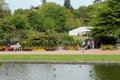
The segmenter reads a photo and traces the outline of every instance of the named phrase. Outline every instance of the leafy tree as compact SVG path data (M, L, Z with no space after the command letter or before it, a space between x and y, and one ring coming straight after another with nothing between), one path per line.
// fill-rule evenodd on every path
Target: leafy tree
M6 17L7 18L0 19L0 45L5 45L6 38L7 39L10 37L5 37L8 35L12 33L10 32L14 32L15 28L10 22L10 19Z
M13 31L15 29L13 25L10 23L10 19L9 19L11 16L11 12L9 8L7 2L6 4L5 0L0 0L0 45L5 45L5 40L6 42L5 37L5 35L9 34L9 32Z
M19 14L23 15L24 14L24 10L22 9L18 9L14 11L14 14Z
M71 5L70 0L65 0L64 2L64 6L72 11L73 11L73 7Z
M66 20L65 27L65 31L68 31L75 28L80 26L80 22L78 18L75 18L74 14L68 9L66 9Z
M90 25L90 23L93 18L96 11L96 10L94 9L98 7L93 5L98 5L96 4L88 6L82 6L75 10L74 11L74 15L78 18L79 18L81 25L82 26L86 26Z
M39 10L34 10L30 11L27 15L28 21L32 29L36 31L40 31L40 32L44 30L43 28L44 16L37 11Z
M4 33L8 32L8 33L14 30L15 30L15 28L11 23L9 18L7 17L8 18L0 19L0 26Z
M106 1L102 3L101 8L98 9L96 13L96 15L93 20L93 25L94 27L91 32L92 32L92 36L95 38L97 36L101 35L106 34L106 36L110 36L117 37L119 40L119 36L117 36L119 32L120 26L119 27L120 23L120 15L119 17L120 13L120 8L119 4L120 6L120 1L118 0L106 0Z
M14 42L19 41L23 39L27 38L28 35L31 30L29 23L25 15L21 14L23 15L19 14L13 14L10 20L11 24L15 27L15 30L10 32L10 33L5 35L6 40L7 39L10 39L11 43L16 43ZM28 30L29 30L29 31L28 32Z
M55 28L55 22L50 18L46 18L43 23L43 27L44 31L49 30L54 30Z
M46 19L47 18L51 18L55 23L55 30L59 32L64 32L65 30L64 31L65 23L66 19L65 8L60 6L61 5L55 4L57 3L49 2L51 3L46 3L39 9L40 13L44 15Z
M83 22L81 26L83 26L87 25L87 21L86 18L88 17L87 12L88 12L87 7L83 6L82 5L79 9L74 11L75 16L78 18L81 18L79 19L83 21L80 22L84 21Z
M26 17L24 15L16 14L12 16L11 19L11 23L15 26L17 30L22 29L29 29L30 27Z
M4 18L4 17L12 15L11 14L11 12L8 6L8 4L4 1L6 0L0 0L0 18Z

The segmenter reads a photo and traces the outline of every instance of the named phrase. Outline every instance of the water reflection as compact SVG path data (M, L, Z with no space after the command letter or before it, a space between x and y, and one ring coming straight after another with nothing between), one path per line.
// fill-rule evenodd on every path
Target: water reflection
M120 65L114 65L110 64L112 65L95 65L94 68L95 74L97 78L97 80L119 80L120 78Z
M22 64L10 63L6 63L0 67L0 79L3 80L74 80L72 79L77 80L94 80L90 75L91 73L90 72L92 68L92 66L90 65L69 65L65 64L67 65L59 64Z
M69 64L70 65L66 64L25 64L9 63L3 63L5 64L1 65L0 70L0 80L118 80L120 77L119 78L120 72L120 66L118 65L93 65L95 66L91 65L83 65L79 64L75 65Z

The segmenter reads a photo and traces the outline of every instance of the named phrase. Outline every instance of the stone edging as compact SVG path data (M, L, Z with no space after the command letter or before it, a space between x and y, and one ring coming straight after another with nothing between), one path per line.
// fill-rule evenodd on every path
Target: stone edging
M13 63L22 64L20 63L25 64L31 64L29 63L34 64L82 64L86 65L84 64L88 65L99 64L120 64L120 61L47 61L33 60L0 60L0 62L5 63Z

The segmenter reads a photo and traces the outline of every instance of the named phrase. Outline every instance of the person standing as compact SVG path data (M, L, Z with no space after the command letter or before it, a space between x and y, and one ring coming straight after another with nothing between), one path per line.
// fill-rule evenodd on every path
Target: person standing
M86 42L84 40L82 43L82 47L84 48L86 44Z
M94 41L92 39L90 42L90 46L93 50L94 48Z
M7 48L7 51L10 51L11 49L10 45L11 45L9 40L7 40L7 46L6 44Z
M90 41L91 40L88 40L87 43L87 49L90 49L90 44L91 46Z

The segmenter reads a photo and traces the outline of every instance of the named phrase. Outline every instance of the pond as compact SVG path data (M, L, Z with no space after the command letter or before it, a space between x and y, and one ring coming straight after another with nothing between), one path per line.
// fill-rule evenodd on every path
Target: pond
M24 64L14 63L5 63L1 65L0 70L0 80L116 80L120 79L120 65L109 65L111 64L107 65L90 65L84 64L86 65L82 64L33 64L27 63L29 64L22 63Z

